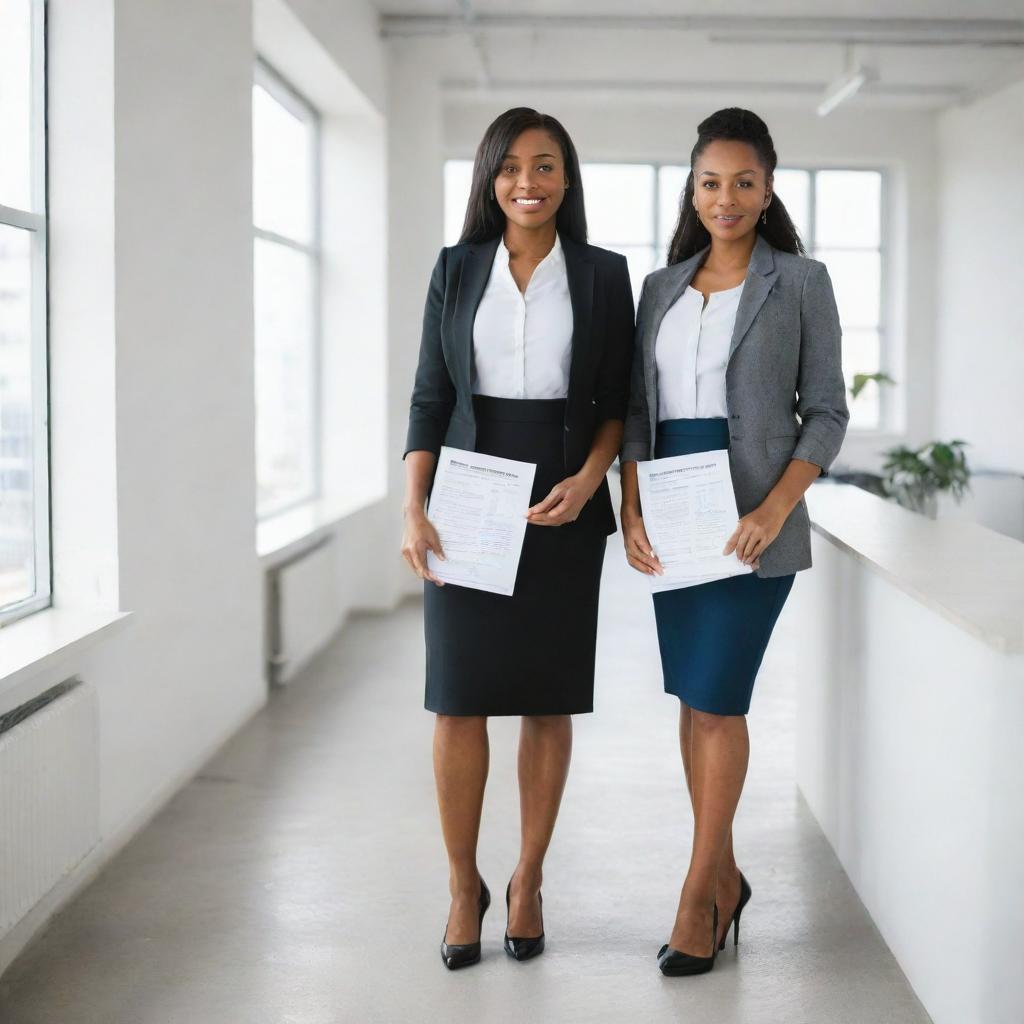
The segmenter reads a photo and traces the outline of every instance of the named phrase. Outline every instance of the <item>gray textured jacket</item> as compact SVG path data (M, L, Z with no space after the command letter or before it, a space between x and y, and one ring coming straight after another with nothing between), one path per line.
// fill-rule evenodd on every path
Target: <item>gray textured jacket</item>
M840 450L849 420L841 362L841 329L830 278L823 263L776 250L759 235L752 253L732 335L726 379L730 440L730 466L740 515L748 514L764 500L793 458L811 462L826 471ZM630 400L621 455L622 462L653 459L659 406L655 345L662 317L688 286L710 250L706 248L683 262L657 271L646 277L639 303ZM777 577L811 567L809 517L802 498L760 560L759 577Z

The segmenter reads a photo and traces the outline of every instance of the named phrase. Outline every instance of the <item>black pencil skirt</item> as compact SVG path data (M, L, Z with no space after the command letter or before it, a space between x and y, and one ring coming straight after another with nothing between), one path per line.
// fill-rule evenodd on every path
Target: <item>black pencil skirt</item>
M424 615L426 650L426 709L439 714L471 716L578 714L592 711L600 577L609 525L605 483L574 523L552 528L528 524L513 596L504 596L454 585L424 584ZM474 396L478 452L537 464L531 503L539 502L566 475L563 450L565 400L513 400Z

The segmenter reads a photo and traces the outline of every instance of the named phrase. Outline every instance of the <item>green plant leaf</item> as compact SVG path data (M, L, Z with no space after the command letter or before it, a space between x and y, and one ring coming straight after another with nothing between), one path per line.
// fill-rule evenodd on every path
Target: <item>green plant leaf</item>
M869 382L874 381L880 386L883 384L894 384L897 382L887 374L883 372L875 373L858 373L854 375L853 383L849 389L853 399L857 398Z

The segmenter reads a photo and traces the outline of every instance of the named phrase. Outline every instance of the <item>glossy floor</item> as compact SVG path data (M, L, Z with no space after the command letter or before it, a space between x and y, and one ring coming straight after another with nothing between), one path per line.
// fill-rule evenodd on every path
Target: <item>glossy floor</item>
M504 902L497 898L484 924L482 963L456 974L444 970L437 951L447 911L446 872L430 774L431 716L422 710L422 630L419 605L411 602L390 617L354 617L332 648L237 735L0 979L0 1019L6 1024L338 1024L342 1022L644 1022L895 1024L929 1021L793 785L793 677L798 656L798 633L783 615L755 692L749 723L754 751L735 831L739 860L753 887L737 953L729 944L710 975L670 980L659 975L654 955L668 936L690 844L690 816L676 744L677 701L661 692L651 604L642 580L623 565L618 538L611 538L603 599L596 714L576 719L574 763L544 881L547 951L536 960L519 965L503 953ZM501 894L516 858L518 810L514 776L517 721L495 720L479 863L494 893Z

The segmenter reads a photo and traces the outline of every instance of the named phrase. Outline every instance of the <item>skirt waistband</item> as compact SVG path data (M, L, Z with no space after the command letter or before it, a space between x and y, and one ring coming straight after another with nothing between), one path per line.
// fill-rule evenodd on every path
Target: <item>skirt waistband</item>
M729 439L728 420L724 418L688 418L663 421L657 424L657 431L660 435L722 438L727 444Z
M564 421L566 404L566 399L510 399L479 395L473 395L474 413L478 419L497 421L533 423L556 423L560 424Z

